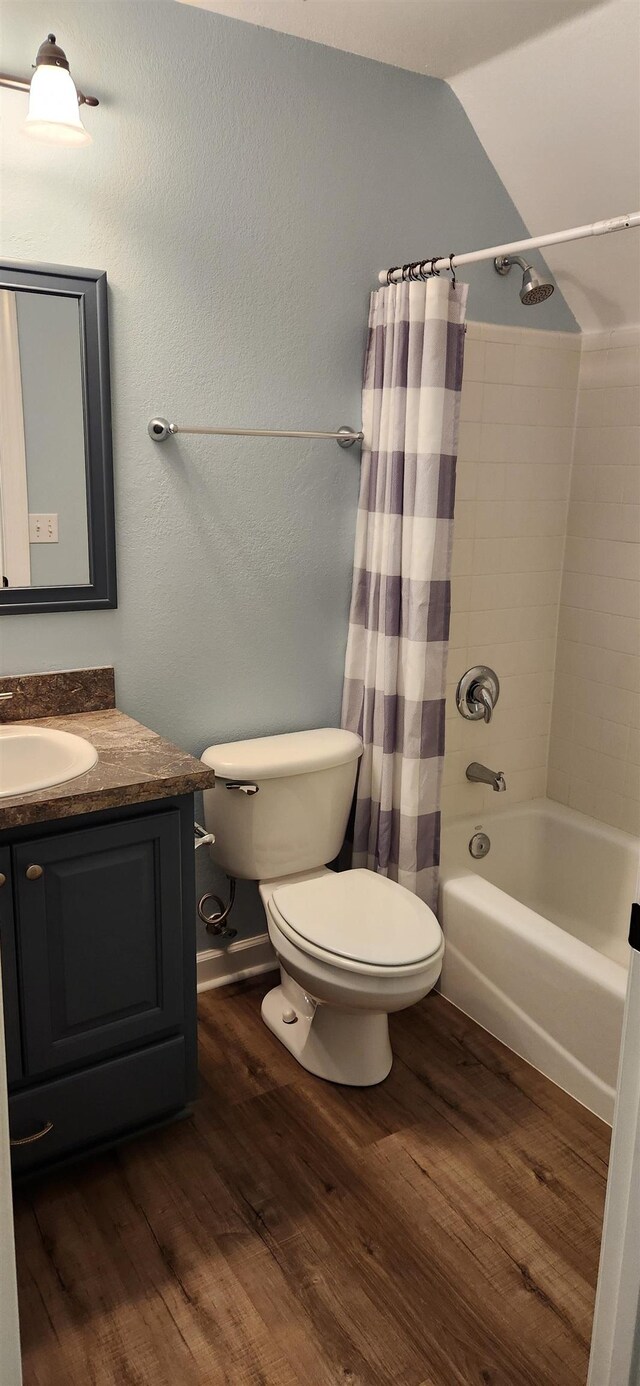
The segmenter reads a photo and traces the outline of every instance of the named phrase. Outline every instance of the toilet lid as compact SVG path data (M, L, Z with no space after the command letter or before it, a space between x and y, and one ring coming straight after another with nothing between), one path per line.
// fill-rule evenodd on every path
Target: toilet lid
M391 967L404 966L425 961L439 951L443 936L437 918L426 904L402 886L368 870L356 869L340 873L330 872L319 877L278 887L271 898L276 910L294 934L315 947L359 963Z

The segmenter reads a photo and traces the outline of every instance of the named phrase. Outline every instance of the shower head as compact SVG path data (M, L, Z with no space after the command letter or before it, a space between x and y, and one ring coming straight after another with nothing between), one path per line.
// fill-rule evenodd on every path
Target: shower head
M513 264L518 264L523 272L522 286L520 290L520 299L524 306L528 306L545 301L554 291L554 285L541 279L533 267L519 255L498 257L494 258L494 267L497 273L505 277L510 271Z
M545 301L554 291L554 285L541 279L533 268L529 266L523 273L523 280L520 292L520 301L527 306Z

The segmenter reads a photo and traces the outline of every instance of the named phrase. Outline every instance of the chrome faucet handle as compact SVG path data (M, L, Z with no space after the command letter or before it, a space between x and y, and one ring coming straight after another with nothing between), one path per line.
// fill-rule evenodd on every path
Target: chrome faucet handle
M483 718L486 724L490 723L493 714L494 704L489 688L479 683L472 685L469 696L469 700L480 706L480 711L479 716Z
M474 666L465 673L460 680L456 693L456 704L461 716L469 720L483 720L490 723L500 692L500 686L497 674L487 666Z

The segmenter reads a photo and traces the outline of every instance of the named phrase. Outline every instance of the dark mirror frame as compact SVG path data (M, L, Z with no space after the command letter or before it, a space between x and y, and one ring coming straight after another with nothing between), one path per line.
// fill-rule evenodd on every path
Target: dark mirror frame
M89 584L53 587L0 589L0 615L115 608L117 604L114 501L112 454L107 290L106 272L62 266L23 264L3 261L0 265L0 288L74 297L79 302L81 333L89 569Z

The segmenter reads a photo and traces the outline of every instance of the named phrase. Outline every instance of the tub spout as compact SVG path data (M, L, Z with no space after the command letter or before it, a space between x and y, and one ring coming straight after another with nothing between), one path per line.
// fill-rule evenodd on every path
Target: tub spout
M506 781L502 771L495 771L477 762L473 762L466 768L466 776L468 780L472 782L489 784L495 792L500 792L506 791Z

